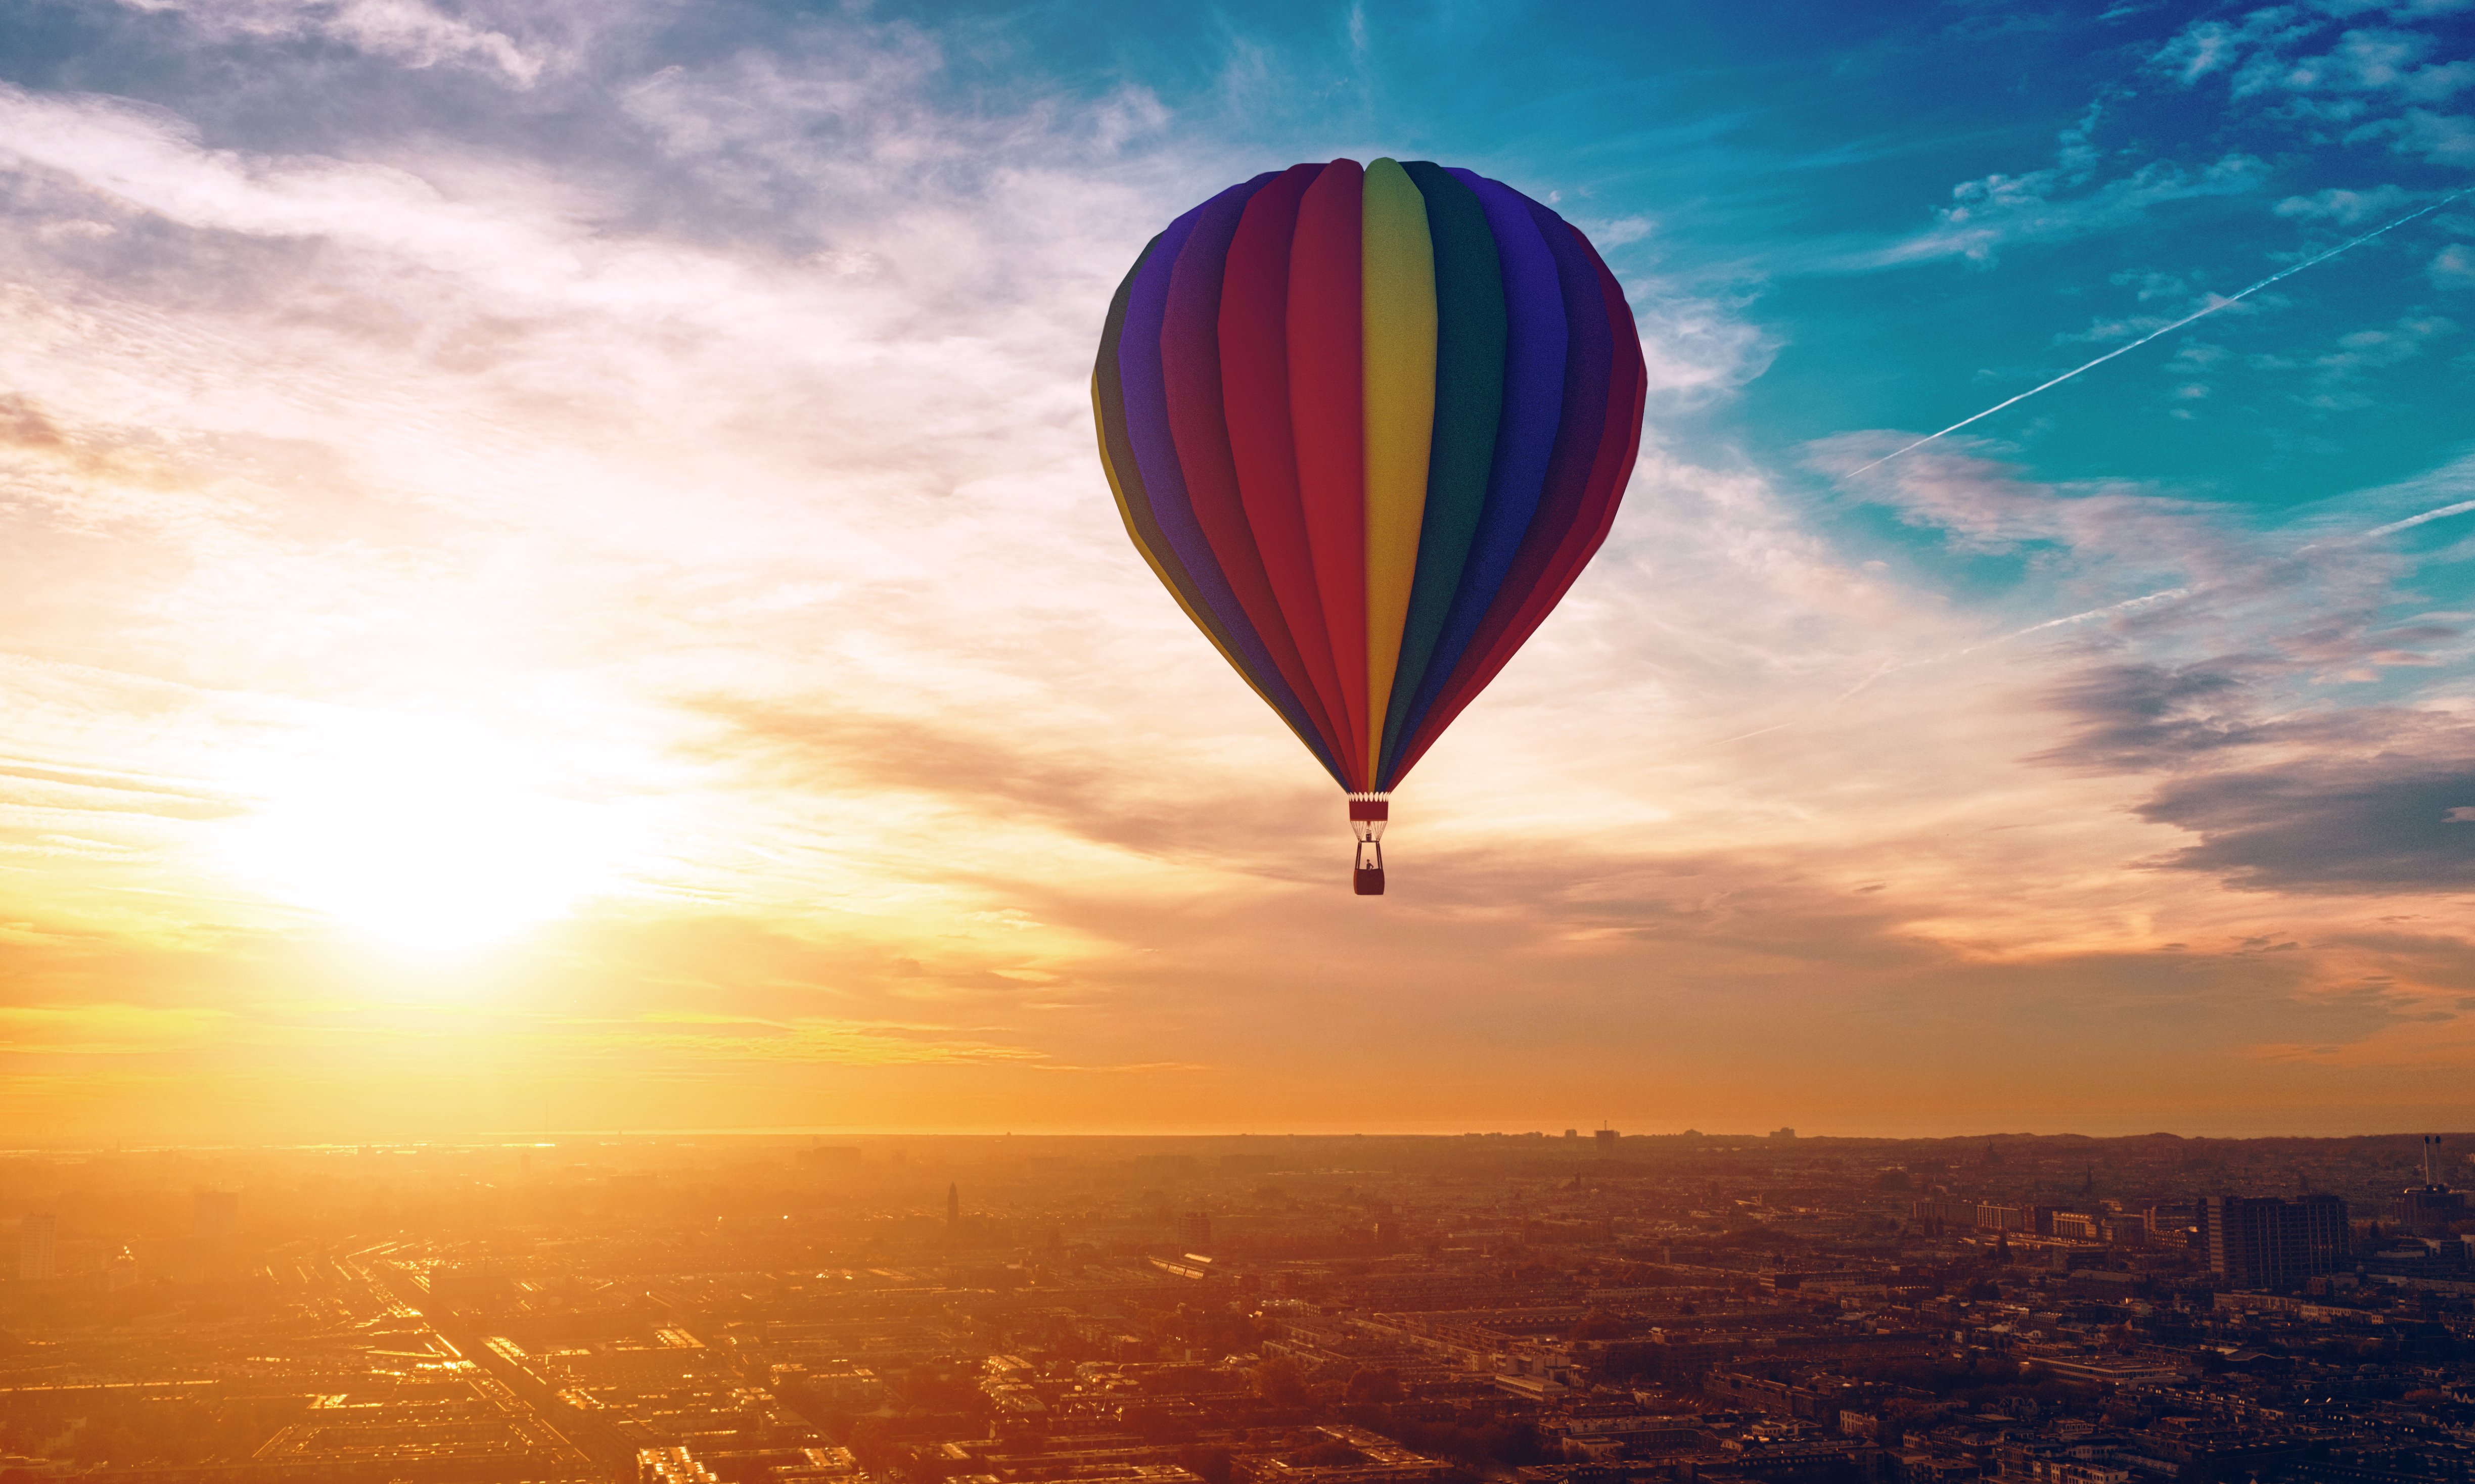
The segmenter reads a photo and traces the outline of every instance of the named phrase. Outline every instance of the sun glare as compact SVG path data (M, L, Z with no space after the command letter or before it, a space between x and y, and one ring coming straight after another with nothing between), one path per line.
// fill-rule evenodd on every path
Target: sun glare
M264 807L233 826L226 855L231 869L266 893L401 948L452 953L488 945L557 917L613 884L616 836L608 813L549 792L531 781L523 751L428 723L376 718L322 731L313 745L289 758L281 775L252 780Z

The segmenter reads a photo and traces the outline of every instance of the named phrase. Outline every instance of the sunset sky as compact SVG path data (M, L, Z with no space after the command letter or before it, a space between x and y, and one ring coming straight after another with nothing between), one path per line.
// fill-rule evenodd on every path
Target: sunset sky
M1530 1131L2336 1132L2475 1125L2475 201L2470 195L1950 437L1870 470L1866 462L2475 182L2475 0L2201 4L914 6L273 0L0 0L0 1140L345 1140L533 1130ZM1469 166L1553 205L1597 242L1636 310L1652 379L1642 456L1609 543L1555 617L1394 796L1387 897L1353 898L1338 791L1187 621L1126 540L1094 450L1087 377L1111 290L1154 231L1222 185L1296 161L1388 155Z

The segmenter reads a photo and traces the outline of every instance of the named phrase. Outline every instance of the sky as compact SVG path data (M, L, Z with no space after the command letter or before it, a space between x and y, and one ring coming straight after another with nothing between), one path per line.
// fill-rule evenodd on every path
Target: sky
M0 1141L321 1141L589 1130L1632 1131L2320 1133L2475 1125L2475 0L2201 4L751 5L736 0L0 0ZM1112 289L1153 231L1223 185L1297 161L1387 156L1472 167L1545 201L1590 235L1627 289L1651 370L1643 450L1609 542L1545 627L1393 796L1386 897L1352 896L1348 824L1330 780L1189 625L1124 536L1095 452L1087 377ZM1881 457L2378 227L2414 218L1945 438Z

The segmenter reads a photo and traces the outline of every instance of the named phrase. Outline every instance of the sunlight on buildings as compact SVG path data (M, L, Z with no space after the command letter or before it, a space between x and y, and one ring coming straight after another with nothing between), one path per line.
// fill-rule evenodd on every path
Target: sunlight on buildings
M224 854L228 868L253 888L399 948L427 952L457 952L487 945L555 918L616 885L623 833L612 811L554 795L534 781L549 770L522 745L422 720L365 716L319 732L309 745L282 760L280 771L249 780L265 806L233 827Z

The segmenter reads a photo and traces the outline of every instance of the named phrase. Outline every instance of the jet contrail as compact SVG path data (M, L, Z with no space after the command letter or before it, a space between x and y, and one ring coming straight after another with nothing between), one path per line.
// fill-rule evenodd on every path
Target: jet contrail
M2277 281L2326 260L2465 196L2469 190L2463 189L2267 277L2223 299L2215 299L2203 308L1984 410L1851 471L1849 477L1861 474L1970 425L2228 306Z
M2065 617L2043 621L2001 637L1993 643L2004 643L2048 629L2079 623L2091 620L2191 596L2193 590L2185 587L2175 587ZM1981 645L1959 652L1966 653L1986 646Z
M2424 523L2428 522L2475 510L2475 500L2468 500L2429 511L2378 527L2364 533L2366 539L2385 535Z

